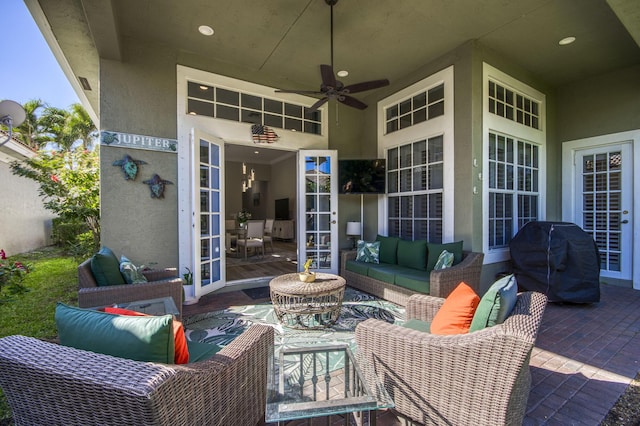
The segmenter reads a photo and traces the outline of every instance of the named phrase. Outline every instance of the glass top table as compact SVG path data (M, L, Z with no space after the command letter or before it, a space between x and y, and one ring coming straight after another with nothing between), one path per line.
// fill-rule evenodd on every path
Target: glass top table
M179 311L172 297L169 296L160 298L128 302L119 303L111 306L119 308L127 309L138 312L144 313L150 315L162 315L171 314L179 317Z
M353 413L357 416L362 416L361 424L366 416L361 412L368 412L369 424L375 424L375 410L395 407L394 402L364 360L353 354L348 345L343 344L293 348L276 348L269 365L265 422L281 422L298 419ZM345 416L346 425L349 417Z

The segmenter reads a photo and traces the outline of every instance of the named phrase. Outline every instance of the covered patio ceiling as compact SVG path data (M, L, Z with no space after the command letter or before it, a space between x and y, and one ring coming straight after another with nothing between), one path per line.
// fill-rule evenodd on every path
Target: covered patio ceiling
M640 63L640 3L636 0L355 0L339 0L334 9L335 69L349 71L349 76L341 79L346 84L383 78L393 81L408 76L426 64L469 40L474 40L508 58L551 86L557 87L592 76ZM182 64L192 66L189 62L200 63L234 77L273 87L318 90L320 82L319 64L330 63L330 7L322 0L196 0L185 2L163 0L24 0L70 79L82 95L83 102L99 117L99 59L127 62L127 45L133 42L162 46ZM197 32L200 25L209 25L215 32L211 37ZM577 40L568 46L560 46L558 42L569 35ZM361 94L364 100L373 91Z

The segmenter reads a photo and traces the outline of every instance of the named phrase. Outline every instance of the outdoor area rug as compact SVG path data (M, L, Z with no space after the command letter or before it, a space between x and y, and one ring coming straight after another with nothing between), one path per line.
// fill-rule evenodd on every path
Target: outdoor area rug
M306 347L316 345L336 344L345 343L350 345L352 352L355 348L354 333L357 324L369 318L376 318L391 323L400 324L404 322L405 314L404 308L366 293L347 287L345 293L340 317L336 324L329 328L318 330L300 330L286 327L279 323L270 302L228 308L224 310L194 315L184 320L186 338L190 340L225 346L256 322L273 326L275 333L275 343L276 347L284 345L291 347Z

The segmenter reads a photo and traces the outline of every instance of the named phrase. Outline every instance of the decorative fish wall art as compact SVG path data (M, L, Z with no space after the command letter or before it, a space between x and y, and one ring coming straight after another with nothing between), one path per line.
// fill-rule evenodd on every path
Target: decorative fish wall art
M120 166L124 174L125 180L135 180L139 169L138 165L148 164L142 160L136 160L127 154L120 160L115 161L111 164L114 166Z
M174 183L167 180L163 180L158 174L154 174L150 179L143 181L143 183L148 185L150 189L151 195L150 193L151 198L164 198L165 185L172 184Z

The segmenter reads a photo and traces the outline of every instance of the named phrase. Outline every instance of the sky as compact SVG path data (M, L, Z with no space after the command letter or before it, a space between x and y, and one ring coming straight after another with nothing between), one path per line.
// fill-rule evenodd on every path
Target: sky
M71 104L81 102L64 74L26 6L22 0L0 0L0 14L3 31L1 55L3 62L0 66L0 100L12 100L22 104L33 99L39 99L53 107L68 109Z

